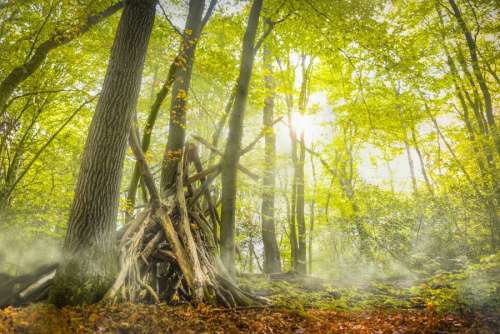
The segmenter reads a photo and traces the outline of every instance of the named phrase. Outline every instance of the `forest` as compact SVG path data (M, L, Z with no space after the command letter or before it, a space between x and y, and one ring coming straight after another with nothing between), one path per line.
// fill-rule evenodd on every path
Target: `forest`
M0 0L0 333L500 333L500 193L499 38L499 0Z

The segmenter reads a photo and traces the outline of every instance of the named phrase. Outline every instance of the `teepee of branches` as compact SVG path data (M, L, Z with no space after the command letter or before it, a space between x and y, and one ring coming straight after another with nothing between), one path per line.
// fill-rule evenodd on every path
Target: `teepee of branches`
M220 221L210 191L211 185L221 171L221 163L216 163L210 167L204 168L198 154L197 146L193 143L187 143L182 153L177 173L176 186L170 193L161 195L139 144L136 129L131 129L129 139L130 147L140 165L141 174L148 194L149 201L147 207L140 211L117 232L116 246L119 250L119 272L114 282L105 295L103 300L113 302L121 301L144 302L185 302L219 304L228 307L246 306L267 303L264 299L258 298L238 287L224 267L218 256L217 228ZM46 298L57 269L57 264L42 268L33 274L13 278L0 285L0 290L5 297L0 302L0 306L17 305L40 301ZM264 135L265 129L247 146L240 151L241 156L250 152ZM200 137L193 135L193 139L205 146L215 154L222 155L219 150ZM258 178L240 163L239 170L252 178ZM273 125L282 119L274 120Z

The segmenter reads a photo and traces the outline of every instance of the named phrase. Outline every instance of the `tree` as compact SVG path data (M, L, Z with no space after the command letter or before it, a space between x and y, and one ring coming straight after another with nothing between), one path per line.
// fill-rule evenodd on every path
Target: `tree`
M149 39L154 21L156 0L131 0L126 3L114 41L102 90L89 131L82 158L79 177L71 210L64 246L64 257L56 275L50 298L53 303L60 306L70 304L92 303L100 300L113 281L117 271L117 262L115 246L115 235L120 183L129 130L139 94L143 67Z
M171 87L174 86L171 105L171 116L169 125L174 131L169 131L170 145L174 142L174 137L179 137L184 145L185 137L186 117L185 113L187 112L185 102L188 97L196 49L201 33L211 16L217 2L216 0L212 0L204 17L202 18L204 7L204 1L191 1L184 31L181 35L181 39L178 53L170 65L166 79L151 105L150 110L143 132L141 143L141 148L144 155L149 149L152 132L159 114L161 106L168 94ZM130 181L127 193L127 203L128 207L133 209L135 205L137 188L141 176L140 169L140 164L137 160ZM163 160L164 168L162 169L163 175L162 180L165 182L164 178L175 176L176 164L171 164ZM183 120L183 123L178 124L174 121L178 119ZM166 177L166 174L171 172L175 174ZM175 105L178 110L174 111L173 106ZM171 178L169 182L173 182Z
M203 20L203 13L205 4L204 0L191 0L189 3L189 11L183 35L183 39L176 65L172 90L172 97L170 109L170 115L168 139L162 164L161 185L162 192L166 193L175 189L178 164L182 156L186 133L186 123L187 101L189 91L196 48L197 43L204 25L209 18L216 1L213 1L208 13Z
M266 96L264 101L263 120L263 124L265 132L265 159L261 213L262 227L262 237L264 248L264 263L263 268L266 273L281 272L281 264L280 253L276 238L275 227L275 194L276 138L273 127L274 107L275 93L271 55L269 48L264 45L263 52L263 60L266 73L264 80L265 80Z
M262 7L263 0L254 0L250 13L247 26L243 41L243 47L241 55L240 73L237 83L237 91L230 117L229 124L229 133L222 163L222 176L221 180L222 186L221 202L222 200L220 239L222 261L232 276L235 274L235 263L234 259L235 247L234 233L235 227L236 194L237 188L237 169L240 156L244 117L246 106L250 81L252 73L254 58L254 48L260 14Z
M298 142L299 153L294 168L294 173L296 188L296 211L298 234L297 263L296 271L304 274L307 272L306 243L305 208L305 173L304 173L306 149L305 144L305 134L302 130ZM308 102L310 80L313 62L313 58L309 57L309 63L306 65L307 56L303 53L301 62L302 76L302 80L298 105L300 114L303 118L305 114Z

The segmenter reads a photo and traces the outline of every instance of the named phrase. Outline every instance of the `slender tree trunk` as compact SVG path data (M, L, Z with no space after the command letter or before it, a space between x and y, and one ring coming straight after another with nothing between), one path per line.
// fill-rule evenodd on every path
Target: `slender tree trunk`
M292 93L294 86L294 68L290 66L290 56L288 56L286 69L282 68L280 60L278 58L278 64L282 73L288 73L287 77L282 78L287 84L287 88L289 91L285 94L285 98L287 109L287 118L289 134L291 145L291 157L293 169L293 173L291 185L290 198L286 192L285 197L287 200L287 215L289 232L288 237L290 244L290 270L296 271L298 264L297 260L298 246L296 220L297 188L297 168L296 168L298 159L297 154L297 137L295 129L293 127L293 118L292 120L294 105L294 101ZM290 77L290 72L293 75Z
M307 269L306 246L306 237L305 214L305 177L304 173L305 151L304 133L302 133L299 143L299 157L297 165L297 182L296 186L297 190L296 208L297 212L296 215L297 219L298 235L297 270L300 273L305 274Z
M156 0L129 0L126 4L120 21L113 46L103 87L89 131L84 150L74 200L72 205L64 247L64 257L56 275L50 298L56 305L91 303L100 300L113 282L117 272L118 262L115 246L115 234L119 195L123 164L131 122L136 106L139 93L144 62L154 20Z
M235 210L237 186L237 168L240 156L244 117L248 94L248 89L252 73L254 58L254 48L257 31L263 0L254 0L252 6L246 31L244 37L240 68L240 72L237 85L237 91L229 122L229 133L222 164L222 179L221 177L222 189L221 198L222 202L221 213L221 229L220 233L221 245L221 259L231 275L235 276L235 263L234 259L235 247L234 232L235 234Z
M253 265L253 254L254 250L253 239L254 238L250 237L248 251L248 263L249 261L248 271L251 273L253 273L254 270Z
M297 169L298 160L297 151L297 139L295 130L293 129L292 120L293 104L292 106L291 99L291 95L289 98L288 114L289 132L291 143L291 158L294 171L291 186L290 210L289 225L289 236L291 255L291 267L293 271L296 271L298 266L298 251L297 228L297 178L298 180Z
M304 274L307 272L306 236L305 215L305 172L304 174L306 148L305 147L305 131L302 131L298 144L299 144L299 156L295 168L296 173L297 203L296 212L298 232L297 272ZM308 100L308 90L312 64L312 58L306 67L306 55L302 55L302 80L298 105L300 114L304 117Z
M186 134L186 125L187 103L197 42L200 36L203 23L202 17L205 5L205 0L190 0L189 5L189 11L183 35L183 42L180 48L179 56L177 62L172 90L172 97L170 109L170 115L168 139L162 164L161 181L161 193L175 193L175 186L179 160L181 160Z
M266 73L265 77L266 97L264 103L263 118L263 122L265 133L265 161L263 183L262 205L261 209L262 229L262 236L264 248L264 273L281 272L281 263L280 254L276 238L274 213L275 209L275 182L276 138L273 127L275 90L274 86L272 62L270 58L270 51L264 44L263 55L264 65Z
M459 85L462 92L473 111L480 133L486 137L490 136L490 131L488 123L483 112L484 108L483 104L481 100L480 95L477 89L477 84L469 70L465 57L460 46L456 46L456 53L457 59L459 64L465 77L469 83L469 87L466 86L466 84ZM458 83L461 79L453 60L450 56L449 64L454 66L456 68L451 71L454 75ZM469 92L472 91L472 98Z

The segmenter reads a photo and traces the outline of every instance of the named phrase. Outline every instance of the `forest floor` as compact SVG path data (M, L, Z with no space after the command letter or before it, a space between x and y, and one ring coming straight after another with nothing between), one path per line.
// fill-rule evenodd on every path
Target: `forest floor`
M270 280L255 276L240 278L243 286L251 287L254 292L269 299L271 304L267 307L245 308L230 310L203 305L193 306L188 305L170 306L163 304L152 305L138 304L100 304L59 309L47 305L37 304L21 308L7 308L0 311L0 333L292 333L296 334L319 333L500 333L500 314L496 308L472 311L459 307L449 298L452 294L449 284L422 285L418 288L400 288L395 285L375 283L359 288L334 288L320 279L297 277Z

